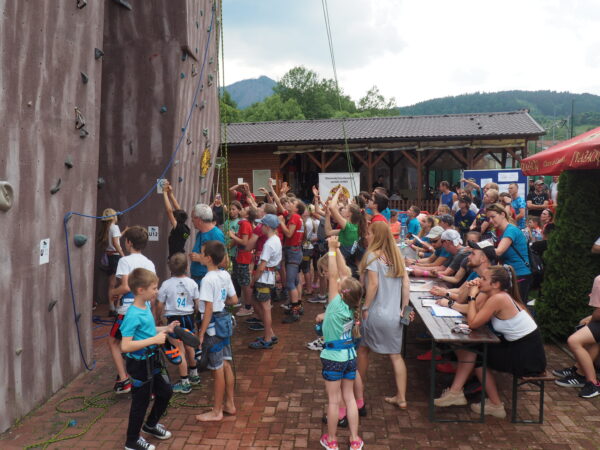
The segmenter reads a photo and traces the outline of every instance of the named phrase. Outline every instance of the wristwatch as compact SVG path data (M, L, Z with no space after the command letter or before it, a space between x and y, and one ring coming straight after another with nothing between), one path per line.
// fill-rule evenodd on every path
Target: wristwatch
M366 306L362 306L361 310L364 311L368 311L369 309L370 308Z
M454 300L450 299L448 301L448 308L452 308L452 307L455 302Z
M450 292L447 292L444 296L446 299L451 300L452 300L450 294Z
M468 302L475 301L476 299L476 297L470 296L467 297Z

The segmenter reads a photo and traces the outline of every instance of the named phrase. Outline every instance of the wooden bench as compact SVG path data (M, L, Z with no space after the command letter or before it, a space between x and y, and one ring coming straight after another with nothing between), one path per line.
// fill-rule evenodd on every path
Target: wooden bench
M511 416L511 423L522 423L541 424L543 423L544 403L544 383L547 381L554 381L555 377L545 372L541 374L533 376L526 376L520 377L513 375L512 397ZM538 420L520 420L517 418L518 400L518 394L521 392L539 392ZM534 388L528 389L518 389L521 387L528 385Z

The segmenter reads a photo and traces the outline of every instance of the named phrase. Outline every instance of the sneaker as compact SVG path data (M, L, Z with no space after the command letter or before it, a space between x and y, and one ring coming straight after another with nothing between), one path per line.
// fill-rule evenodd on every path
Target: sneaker
M259 319L255 317L251 317L253 318L246 319L246 321L245 322L249 324L252 323L261 323L263 322Z
M302 315L303 311L302 307L300 306L298 307L292 307L289 311L289 315L282 320L282 323L287 324L289 324L294 323L300 320L300 316Z
M573 366L565 368L562 369L552 370L552 374L557 377L560 378L565 378L573 375L577 373L577 368L576 366Z
M200 384L201 381L201 377L198 375L189 375L189 381L191 385L196 385Z
M192 392L192 389L191 384L188 379L188 381L181 380L172 386L173 392L174 393L188 394Z
M430 361L432 357L432 351L430 350L425 353L420 355L418 355L416 359L420 361ZM437 360L441 360L441 356L437 354L436 359Z
M306 344L306 347L310 350L316 351L320 351L323 350L324 344L324 340L321 336L313 341Z
M291 304L289 303L284 303L279 306L285 310L290 310L291 306Z
M330 441L328 436L329 435L325 434L320 438L320 443L325 449L330 450L337 450L339 449L337 441Z
M142 430L143 432L151 435L158 439L162 440L171 439L172 433L167 430L162 424L158 423L154 427L150 427L146 424L143 425Z
M147 442L144 438L140 436L135 444L131 445L125 445L125 450L155 450L155 446Z
M164 353L167 358L169 362L175 365L180 365L182 361L181 353L178 348L174 346L167 340L164 344Z
M591 382L587 381L584 386L579 393L579 397L586 398L592 398L597 396L600 395L600 384L595 384Z
M263 339L265 338L259 338L249 344L249 348L254 349L272 349L274 345L273 341L268 342Z
M365 417L367 416L367 412L366 405L365 403L361 408L358 408L359 417Z
M131 391L132 387L132 383L130 378L128 377L124 380L123 381L119 381L117 375L117 380L114 386L114 392L117 394L123 394L128 393Z
M327 297L322 297L319 295L316 296L311 298L310 297L307 301L310 303L319 303L324 304L322 303L327 303Z
M456 367L453 363L447 362L449 363L440 363L436 364L436 371L440 372L441 373L452 374L456 373Z
M555 380L555 384L564 387L583 388L586 383L586 378L583 376L576 373L573 374L560 379Z
M362 439L361 438L357 438L359 439L355 441L350 441L349 446L350 444L350 450L362 450L364 446L364 443Z
M467 401L463 392L454 392L448 388L443 391L441 397L434 399L434 405L437 407L460 406L467 405Z
M490 415L494 417L502 419L506 417L506 412L504 408L504 403L500 403L499 405L494 405L486 400L485 405L484 415ZM479 402L477 403L472 403L470 407L473 412L480 414L481 412L481 403Z
M241 317L250 316L254 314L254 312L253 308L248 309L244 308L241 308L236 314L237 317Z
M264 328L264 324L260 322L261 323L251 323L248 325L248 329L249 329L252 331L262 331L266 328Z

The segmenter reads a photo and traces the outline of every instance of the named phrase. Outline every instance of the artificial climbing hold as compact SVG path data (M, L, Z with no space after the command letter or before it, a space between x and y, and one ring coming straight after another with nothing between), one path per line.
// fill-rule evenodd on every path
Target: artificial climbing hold
M195 48L195 52L198 53L198 48Z
M192 69L191 73L192 77L195 77L198 73L196 69L196 65L194 64L192 64Z
M218 169L220 169L225 166L227 161L225 157L220 156L215 158L215 167Z
M178 165L179 164L179 160L175 160L174 163L174 165Z
M103 177L99 177L97 181L97 185L98 189L101 189L106 183L105 179Z
M67 156L67 157L64 163L67 168L70 169L74 167L74 165L70 156Z
M132 7L130 3L126 0L113 0L114 2L115 3L129 10L132 10Z
M79 131L79 134L80 138L84 139L85 138L89 135L89 133L85 128L81 128Z
M205 188L204 187L201 191L201 195L203 195L207 193L207 189Z
M94 51L95 59L97 60L101 58L104 54L105 53L101 50L97 48L95 48Z
M81 78L83 83L86 84L88 83L89 79L88 75L86 73L82 72L80 72Z
M185 126L184 128L183 126L181 129L182 132L185 132L186 130Z
M74 243L76 247L81 247L86 244L86 243L88 239L86 235L81 234L78 234L74 235Z
M32 105L32 101L29 101L27 104L28 107L31 107Z
M214 78L213 74L209 74L208 77L208 86L212 86Z
M179 176L178 181L180 184L183 180L183 177Z
M206 102L207 104L206 100L202 100L200 103L199 108L201 110L205 108L206 106Z
M187 145L190 145L192 142L192 140L190 136L188 134L186 141Z
M180 78L183 79L185 78L185 73L181 72L183 73L180 73Z
M210 57L209 60L209 64L213 64L214 62L214 57Z
M50 312L54 307L56 305L58 301L56 300L51 300L48 305L48 312Z
M204 15L204 12L201 8L199 12L199 13L201 17Z
M53 195L57 193L60 190L61 186L61 182L62 182L61 178L58 178L58 179L54 185L52 188L51 186L50 193Z
M76 129L80 129L84 127L86 123L85 118L83 114L79 109L78 107L75 107L76 120L75 123Z
M23 349L21 348L19 348L15 350L15 353L18 357L23 351Z
M78 322L79 322L79 321L81 318L81 313L78 313L75 318L75 321Z
M208 128L204 128L202 131L203 136L208 137L209 133L209 129Z
M13 195L14 195L12 186L6 181L0 181L0 211L8 211L12 207L13 203Z
M181 60L184 61L187 59L187 55L188 56L186 51L184 49L181 56Z
M80 9L84 8L87 4L87 0L77 0L76 3L77 8Z
M167 112L167 108L166 106L162 106L160 109L160 113L162 114Z
M209 25L207 29L207 31L209 34L212 30L212 25Z
M196 28L199 29L199 23L200 22L196 21Z
M75 427L77 425L77 421L75 419L71 419L68 423L68 426L71 427Z

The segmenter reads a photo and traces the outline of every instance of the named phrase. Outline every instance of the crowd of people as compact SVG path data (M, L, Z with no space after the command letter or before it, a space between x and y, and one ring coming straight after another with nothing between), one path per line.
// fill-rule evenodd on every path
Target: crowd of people
M230 187L228 205L218 193L211 204L196 204L190 214L195 236L191 252L184 250L192 231L169 183L163 186L164 205L172 228L168 241L169 267L172 277L159 286L154 264L142 254L149 236L144 227L132 226L120 233L115 210L106 209L98 241L104 246L109 270L109 298L116 315L108 343L117 371L115 393L133 393L126 445L128 449L154 449L140 434L140 430L159 439L170 439L171 433L158 423L173 392L187 394L201 381L198 372L205 367L212 372L214 381L214 407L196 417L199 422L221 421L224 415L236 413L231 345L233 307L239 323L261 334L247 344L251 350L268 351L279 343L271 309L274 302L280 302L285 312L282 323L289 326L303 319L303 301L325 305L325 312L316 317L317 338L306 344L308 349L320 351L328 403L325 432L319 442L327 449L338 449L337 426L350 426L350 449L364 447L358 431L360 416L366 415L365 394L370 353L389 355L395 381L395 393L384 401L406 410L407 370L402 355L403 328L415 317L407 308L410 295L410 275L442 279L450 288L434 287L431 292L441 305L463 312L471 329L490 324L503 341L488 353L491 369L522 375L543 373L546 365L541 335L526 305L532 280L529 257L529 242L542 242L554 228L547 195L536 181L534 193L525 200L518 196L518 186L513 185L503 194L493 182L480 188L471 180L463 180L465 188L454 193L447 182L440 183L440 205L432 216L412 205L406 212L392 211L383 185L349 199L342 187L326 194L313 186L313 200L307 204L296 196L286 182L277 187L272 179L257 198L246 183ZM598 318L596 311L568 341L578 359L578 366L560 370L561 379L576 378L580 387L600 393L592 361L598 356ZM471 374L481 374L476 354L458 350L454 382L435 402L436 406L466 405L463 388ZM488 375L486 414L505 417L493 374ZM177 366L180 380L173 384L164 381L161 354ZM188 346L173 333L178 326L198 336L199 346ZM590 304L600 309L600 282L597 278ZM416 258L404 258L402 248L413 248ZM152 394L156 395L152 410L143 422Z

